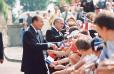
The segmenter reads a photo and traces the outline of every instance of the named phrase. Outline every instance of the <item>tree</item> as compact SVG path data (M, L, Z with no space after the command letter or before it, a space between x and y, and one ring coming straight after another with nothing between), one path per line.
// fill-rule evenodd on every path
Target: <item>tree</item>
M5 0L8 5L12 7L13 7L16 1L17 0Z
M70 4L71 2L71 0L65 0L66 2L66 3Z
M4 0L0 0L0 13L2 13L3 14L5 18L7 18L8 8L9 8L7 4Z
M3 12L3 0L0 0L0 12Z
M60 7L61 7L65 4L71 4L71 1L73 0L56 0L56 5Z
M42 10L46 8L48 0L20 0L22 6L24 6L23 10L24 9L26 11L31 11L38 10Z

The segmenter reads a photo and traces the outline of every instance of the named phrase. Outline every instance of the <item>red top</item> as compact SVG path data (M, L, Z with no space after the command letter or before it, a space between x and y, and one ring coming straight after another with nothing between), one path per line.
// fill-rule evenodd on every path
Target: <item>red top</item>
M80 57L81 55L75 43L76 43L76 39L75 38L72 42L70 49L73 53L77 53Z

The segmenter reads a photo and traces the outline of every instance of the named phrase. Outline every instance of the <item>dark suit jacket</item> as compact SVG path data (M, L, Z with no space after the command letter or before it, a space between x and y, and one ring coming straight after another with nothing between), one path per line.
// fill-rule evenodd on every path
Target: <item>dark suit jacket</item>
M44 59L43 50L47 50L48 46L47 44L43 44L39 43L39 42L36 37L37 34L31 25L29 29L28 30L28 31L25 32L23 38L23 52L22 65L21 70L24 72L31 73L35 74L33 73L37 74L35 73L40 74L46 74L47 70Z
M3 44L2 37L2 33L0 31L0 60L3 59Z
M63 40L64 38L64 36L59 34L56 30L56 29L52 27L51 30L47 30L46 35L46 40L49 42L59 42Z

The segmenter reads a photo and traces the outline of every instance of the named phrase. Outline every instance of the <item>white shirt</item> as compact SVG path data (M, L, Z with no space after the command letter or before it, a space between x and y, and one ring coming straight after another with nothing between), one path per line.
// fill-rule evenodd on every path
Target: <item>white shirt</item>
M62 35L62 34L59 30L58 31L54 25L52 27L60 34L58 35Z
M31 25L37 34L38 30L37 31L33 25Z
M53 24L52 26L57 32L59 32Z
M84 60L86 64L89 64L96 61L98 58L96 55L90 54L92 55L88 55L83 58L83 60Z
M114 41L109 41L105 42L107 43L107 51L109 58L113 55L111 54L114 54Z
M39 43L42 44L48 44L48 47L51 47L52 43ZM37 34L38 30L37 31L33 25L31 25ZM37 44L39 44L38 42Z

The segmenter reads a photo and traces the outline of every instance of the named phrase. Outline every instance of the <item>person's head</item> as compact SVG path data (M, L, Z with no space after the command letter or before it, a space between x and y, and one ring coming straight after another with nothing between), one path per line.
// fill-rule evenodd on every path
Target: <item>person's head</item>
M76 27L70 27L69 31L70 35L73 31L75 31L79 29Z
M38 16L34 16L32 19L32 24L35 28L37 30L41 29L43 25L43 22L42 17Z
M83 22L80 20L76 20L76 24L78 28L78 29L82 29L83 25Z
M67 37L69 40L70 38L72 42L72 39L77 39L79 32L79 31L74 29L75 30L70 32L72 33L69 32L69 35Z
M84 30L80 31L81 34L88 35L88 31Z
M22 25L22 27L26 29L28 26L27 22L24 22Z
M104 11L100 13L96 16L96 17L94 21L94 23L96 26L96 30L99 34L105 41L110 40L112 40L109 38L113 35L111 34L114 33L114 13L112 13L108 11ZM113 36L113 38L114 38L114 37Z
M67 23L69 27L76 26L76 22L75 17L71 16L68 16L67 19Z
M97 56L100 56L102 49L103 51L104 44L103 40L100 38L96 37L92 39L94 40L91 41L91 45L93 53Z
M76 46L82 56L85 55L91 54L92 53L91 46L91 45L90 41L82 39L78 39L75 44L76 44Z
M39 15L39 11L37 11L36 14Z
M96 15L94 12L90 12L86 14L86 15L90 22L94 22L93 21Z
M30 17L30 13L27 13L27 16Z
M54 9L54 15L59 16L60 16L61 12L58 6L55 6Z
M58 18L55 18L54 23L53 23L57 30L60 31L63 29L64 23L64 19L60 17L56 17Z
M68 4L64 4L64 11L68 11L69 9L69 8Z
M107 11L108 9L112 9L112 5L111 2L106 2L106 7Z
M56 14L59 10L60 10L58 6L56 6L54 8Z

